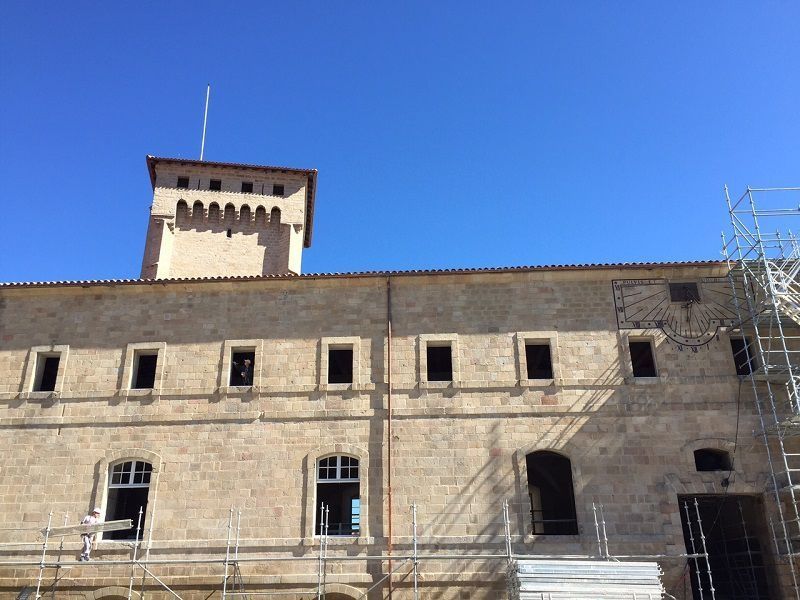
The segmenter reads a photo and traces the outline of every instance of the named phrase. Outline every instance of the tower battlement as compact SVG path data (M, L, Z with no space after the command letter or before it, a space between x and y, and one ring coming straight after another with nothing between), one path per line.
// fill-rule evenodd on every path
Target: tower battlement
M141 274L141 278L154 279L186 277L238 276L299 273L301 269L302 249L310 246L317 172L313 170L188 160L147 156L147 162L153 189L153 198Z

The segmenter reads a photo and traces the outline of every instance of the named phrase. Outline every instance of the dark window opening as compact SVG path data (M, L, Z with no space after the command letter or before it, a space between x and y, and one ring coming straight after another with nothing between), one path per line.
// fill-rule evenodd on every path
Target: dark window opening
M644 341L630 341L629 346L634 377L656 377L657 374L651 341Z
M272 190L272 195L279 196L284 196L284 185L280 184L274 184Z
M229 229L227 229L226 234L227 238L231 238L232 236L232 231L229 227Z
M739 337L730 338L731 347L736 369L737 376L747 376L754 372L757 368L757 364L754 353L754 348L749 339L743 339Z
M57 377L60 360L60 356L47 356L39 355L37 362L37 370L34 388L34 391L38 391L45 392L54 391Z
M103 537L107 539L124 540L135 540L137 536L137 522L139 522L139 514L141 509L141 520L137 538L142 540L152 469L152 465L143 461L129 461L112 466L110 476L106 517L107 521L129 519L132 523L132 529L105 532Z
M189 185L189 178L187 177L178 177L177 182L177 188L179 188L188 189Z
M732 471L732 465L730 455L727 451L714 449L699 449L694 451L695 466L698 472L717 471Z
M230 377L230 386L252 386L253 378L253 374L255 366L255 351L234 351L232 354Z
M681 282L679 283L669 283L670 301L673 302L699 302L700 300L698 285L697 283L689 283Z
M578 535L578 530L570 459L550 451L537 451L526 456L526 462L528 481L528 489L531 507L532 533L547 535Z
M452 357L451 346L449 345L427 345L426 351L427 355L427 381L452 381L453 372L452 371Z
M252 193L253 191L253 183L251 182L242 182L241 187L241 192L244 193Z
M150 353L136 353L134 359L134 366L133 389L151 389L154 387L158 354Z
M525 348L527 371L527 379L553 379L550 346L546 343L526 343Z
M711 598L712 581L716 597L728 600L766 600L773 597L770 593L770 580L773 574L766 556L769 551L769 532L764 516L764 510L760 498L745 495L727 494L720 495L678 496L678 500L686 551L690 554L702 552L701 543L701 525L706 544L709 559L688 560L690 571L686 577L686 587L691 586L693 599ZM696 499L698 503L697 510L694 504Z
M315 532L317 536L326 533L325 524L327 520L327 535L336 536L357 536L360 531L360 490L358 466L358 459L347 456L332 456L318 460L317 483L317 508L315 516L316 523Z
M328 359L328 383L334 384L343 383L353 383L353 350L351 346L350 348L329 348Z
M215 179L211 179L209 183L209 190L214 191L220 191L221 189L221 180Z

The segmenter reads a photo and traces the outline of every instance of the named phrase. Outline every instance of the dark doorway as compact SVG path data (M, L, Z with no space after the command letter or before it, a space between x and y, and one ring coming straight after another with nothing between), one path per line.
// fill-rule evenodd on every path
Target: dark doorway
M700 519L709 557L708 564L703 557L697 560L689 559L689 577L694 600L711 597L711 587L708 575L709 566L717 600L770 600L768 561L769 540L761 498L754 496L729 494L718 495L679 496L678 499L687 554L702 554L702 543L694 501L697 499ZM691 545L694 537L694 551Z
M528 491L531 505L532 533L548 535L578 535L571 465L570 460L566 457L551 451L537 451L526 456L526 463L528 482Z

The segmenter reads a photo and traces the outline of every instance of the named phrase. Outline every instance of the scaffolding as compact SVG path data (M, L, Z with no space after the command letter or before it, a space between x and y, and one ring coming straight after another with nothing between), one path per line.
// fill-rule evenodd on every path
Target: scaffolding
M170 581L170 567L210 568L219 573L217 585L203 583L209 572L197 573L199 589L219 593L223 600L291 597L324 600L329 589L327 574L334 565L357 562L376 562L383 565L376 580L366 585L357 600L367 600L373 592L386 589L389 578L394 577L405 586L393 588L395 597L419 599L421 582L437 584L434 571L423 578L423 564L442 561L484 561L496 565L497 583L501 584L504 576L510 600L526 596L519 596L519 585L510 580L513 575L538 562L560 561L568 571L571 564L585 568L590 562L635 565L639 561L680 561L681 565L692 563L694 572L707 574L706 585L700 592L699 600L714 599L709 553L706 545L701 515L696 502L683 507L698 536L691 554L617 554L610 552L603 507L593 503L594 525L598 552L585 554L534 554L517 551L514 546L524 542L525 535L512 534L512 512L508 500L503 500L497 530L496 551L482 551L486 544L480 535L465 545L482 549L471 553L468 548L458 551L461 542L448 549L449 536L426 537L418 532L417 504L410 506L410 534L402 552L366 554L329 554L329 536L324 526L326 510L321 508L323 528L316 538L317 551L304 556L277 556L273 554L241 555L240 550L245 549L241 535L242 510L231 508L228 513L224 550L197 557L198 548L185 549L182 556L171 558L154 558L150 553L152 541L142 542L141 513L136 528L136 537L130 541L130 556L116 560L101 559L84 562L63 559L63 539L55 554L50 545L58 528L52 527L53 513L49 514L47 527L40 531L43 538L39 559L1 561L0 567L37 567L38 575L35 585L24 588L17 597L32 600L47 599L64 590L64 572L76 567L90 570L83 577L92 580L106 569L129 569L126 575L117 570L117 585L127 587L127 599L141 598L157 589L172 598L182 600L181 586L195 588L189 581L177 585ZM242 572L252 566L291 562L309 564L306 579L313 580L312 565L316 563L317 586L292 585L289 590L282 586L258 581L259 576L244 577ZM632 589L629 594L615 597L633 600L649 597ZM69 583L78 586L82 576L77 574ZM428 551L420 552L419 545L429 546ZM703 589L712 591L704 596ZM157 575L159 568L166 572Z
M733 302L738 315L738 321L731 331L731 338L741 338L740 377L750 382L760 423L758 435L763 441L769 462L771 507L770 522L778 561L786 563L796 598L800 599L798 558L800 554L800 416L800 285L800 244L791 229L792 218L800 217L800 188L749 188L737 199L732 199L726 186L725 194L733 234L727 239L723 233L723 254L727 262Z

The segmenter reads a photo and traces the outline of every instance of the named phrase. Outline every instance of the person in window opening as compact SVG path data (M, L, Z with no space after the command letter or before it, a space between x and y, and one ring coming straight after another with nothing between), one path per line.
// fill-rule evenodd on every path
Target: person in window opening
M241 363L234 361L233 364L236 369L238 369L240 374L242 385L247 386L252 385L252 364L250 359L244 359Z
M79 561L89 561L92 548L96 538L96 533L81 533L82 545L82 552L79 558ZM92 511L82 519L81 524L84 525L93 525L101 522L100 516L101 512L99 508L95 507Z

